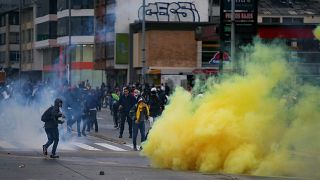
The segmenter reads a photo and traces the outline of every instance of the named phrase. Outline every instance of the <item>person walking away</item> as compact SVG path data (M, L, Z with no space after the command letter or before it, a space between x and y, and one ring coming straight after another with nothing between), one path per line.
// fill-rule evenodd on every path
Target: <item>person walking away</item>
M95 94L94 90L90 89L87 96L86 101L86 108L89 113L89 122L87 124L87 131L90 132L90 129L94 127L92 126L95 125L95 132L98 132L97 112L97 108L98 102L97 96Z
M113 114L114 128L118 128L119 126L118 122L119 120L118 111L119 113L119 104L120 92L119 90L111 94L112 102L112 109L113 113L111 114Z
M133 147L134 151L137 151L137 145L136 138L137 140L138 131L140 131L141 141L141 143L145 141L145 119L146 121L149 117L149 108L145 102L143 98L140 98L136 106L136 111L135 116L133 119L134 123L133 124ZM140 151L142 149L141 145L140 147Z
M129 115L129 112L132 107L135 103L136 102L135 98L131 95L129 93L129 88L127 87L125 87L123 92L124 94L120 96L119 103L119 109L121 118L120 127L120 133L119 138L122 138L124 129L125 121L127 121L129 128L129 138L132 138L132 120Z
M48 153L47 152L48 147L53 143L52 151L50 157L51 158L58 158L60 157L56 155L56 150L58 145L59 139L59 137L58 124L62 124L65 122L58 119L61 117L64 118L66 117L61 113L60 109L62 106L62 100L58 98L54 101L54 105L50 110L50 112L48 120L46 121L44 126L46 134L48 139L46 143L42 146L44 155L47 156Z

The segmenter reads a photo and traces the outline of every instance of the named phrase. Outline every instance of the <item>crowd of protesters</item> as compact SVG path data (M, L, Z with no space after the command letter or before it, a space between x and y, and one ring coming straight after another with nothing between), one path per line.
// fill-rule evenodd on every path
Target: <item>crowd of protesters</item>
M160 116L164 108L168 101L168 97L170 93L170 89L168 85L154 86L155 85L149 86L149 84L142 85L138 84L130 85L121 88L117 87L108 92L109 101L109 105L111 113L113 117L114 127L115 128L119 129L119 138L122 138L125 127L125 124L127 121L129 134L129 138L133 138L133 146L134 150L137 150L137 145L136 141L138 133L140 130L141 142L143 142L147 137L148 131L146 135L145 123L149 122L149 127L151 128L156 118Z
M129 133L129 138L133 139L134 150L137 150L136 140L139 130L141 135L141 143L147 138L148 130L145 129L145 123L149 123L148 127L152 127L153 123L162 112L167 103L170 92L170 88L166 84L164 85L156 86L147 84L141 85L139 83L112 87L103 83L102 83L100 87L92 88L88 81L81 82L76 86L70 86L65 83L59 84L59 85L47 82L42 82L32 83L30 80L21 84L17 84L11 83L0 86L0 106L11 100L18 101L23 105L36 105L41 97L47 96L50 92L52 97L61 99L63 103L61 110L66 117L67 131L70 135L71 133L73 125L76 125L77 134L79 137L84 136L90 131L99 132L99 127L97 119L97 111L101 111L102 107L109 108L113 118L114 128L119 129L119 138L122 138L125 127L127 121Z

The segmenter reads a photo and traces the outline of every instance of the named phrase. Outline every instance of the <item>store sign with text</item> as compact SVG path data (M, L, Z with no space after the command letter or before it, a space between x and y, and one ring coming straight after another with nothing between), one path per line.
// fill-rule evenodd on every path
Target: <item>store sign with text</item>
M251 36L249 35L255 36L257 32L257 1L255 0L235 0L235 15L236 31L236 35L241 38L241 35L245 35L246 37ZM224 40L230 40L231 20L231 0L222 0L220 14L221 20L220 18L221 24L221 38Z

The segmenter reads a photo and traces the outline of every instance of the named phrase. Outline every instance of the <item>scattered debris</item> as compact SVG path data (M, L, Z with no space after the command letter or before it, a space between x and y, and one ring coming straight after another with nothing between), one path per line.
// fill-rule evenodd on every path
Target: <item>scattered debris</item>
M20 163L19 168L25 168L25 164L21 164Z

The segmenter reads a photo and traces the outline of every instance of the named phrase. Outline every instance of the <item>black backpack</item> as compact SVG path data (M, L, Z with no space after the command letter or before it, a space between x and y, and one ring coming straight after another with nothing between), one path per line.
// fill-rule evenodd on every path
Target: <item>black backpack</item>
M41 121L46 122L51 121L53 119L52 116L52 112L53 106L50 107L43 113L41 117Z

